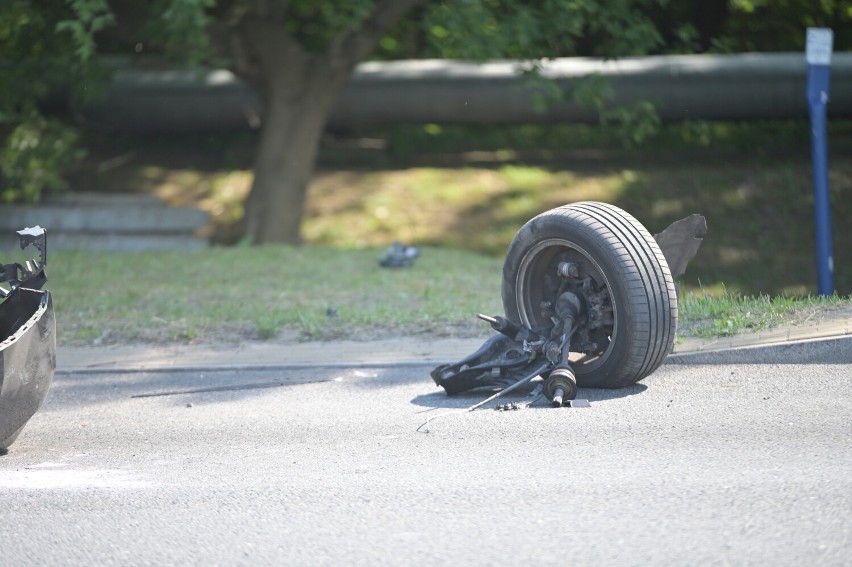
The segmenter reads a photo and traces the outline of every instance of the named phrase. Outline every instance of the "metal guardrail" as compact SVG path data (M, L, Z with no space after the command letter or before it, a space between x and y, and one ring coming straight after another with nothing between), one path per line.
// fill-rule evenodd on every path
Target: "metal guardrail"
M806 64L803 53L660 56L604 61L584 58L555 59L544 64L544 74L566 89L583 76L598 75L610 79L615 95L614 105L640 100L654 101L663 120L744 120L804 118L808 115L805 97ZM470 62L441 60L386 61L361 63L345 89L328 122L332 130L405 123L506 124L598 121L597 115L572 103L555 103L545 112L536 112L529 102L534 89L519 74L519 62L501 61L478 64ZM242 129L259 126L263 108L257 96L239 79L226 70L213 70L202 73L172 68L147 60L111 61L117 70L105 99L87 110L88 118L106 127L124 130L146 131ZM835 53L832 65L832 86L831 117L852 117L852 53Z

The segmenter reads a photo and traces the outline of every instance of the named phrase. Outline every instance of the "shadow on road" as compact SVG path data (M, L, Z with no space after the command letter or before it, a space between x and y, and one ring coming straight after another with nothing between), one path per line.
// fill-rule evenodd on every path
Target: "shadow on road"
M328 371L318 372L311 369L287 370L237 371L230 370L212 371L143 372L129 373L58 374L52 384L43 412L63 411L71 407L75 408L119 402L141 403L146 400L157 399L179 406L201 399L214 400L218 403L239 401L243 399L268 395L285 388L325 383L330 387L342 380L350 380L351 376L339 371Z
M294 387L309 388L313 385L336 392L341 386L367 390L392 389L417 384L416 390L423 392L410 400L412 404L430 409L463 409L480 402L493 394L497 390L480 389L450 397L434 383L428 373L429 366L399 368L309 368L249 371L209 371L69 374L57 375L42 413L118 402L140 404L148 400L160 400L164 403L179 406L202 400L207 402L228 403L270 395ZM628 388L613 390L581 388L577 397L595 403L621 398L644 392L648 386L640 384ZM529 401L533 399L529 394L532 387L498 398L486 407L493 407L499 403ZM547 400L543 398L534 403L536 407L549 405Z
M351 387L368 390L393 388L414 383L422 384L422 390L440 392L429 375L430 365L421 366L338 368L318 366L310 367L269 369L161 371L74 373L58 373L53 381L48 399L42 412L63 411L70 407L77 408L119 402L141 403L146 400L160 400L164 403L180 406L202 399L219 403L227 403L266 396L294 387L304 388L314 384L326 388L336 388L341 384Z
M431 409L441 408L446 409L464 409L482 401L497 392L496 390L481 389L452 396L448 396L442 391L419 395L410 400L413 404ZM592 403L622 398L642 393L647 390L647 386L643 384L636 384L630 387L621 389L602 389L580 388L578 392L577 399L587 399ZM538 394L528 389L526 391L512 392L503 397L498 398L486 407L492 407L506 402L531 401ZM549 401L542 397L534 403L532 407L549 407Z

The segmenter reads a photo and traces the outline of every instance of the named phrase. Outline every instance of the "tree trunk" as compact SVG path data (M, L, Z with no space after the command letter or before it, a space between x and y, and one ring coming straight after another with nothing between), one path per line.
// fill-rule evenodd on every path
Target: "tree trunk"
M354 62L345 65L329 54L309 54L287 36L283 25L249 17L238 30L250 48L257 66L257 74L248 76L263 99L264 111L261 134L254 165L254 178L245 206L243 225L245 233L254 244L283 242L296 244L300 243L300 228L307 189L313 172L321 138L331 108L354 68Z
M333 39L322 53L310 53L288 35L285 27L286 3L257 3L252 10L241 14L235 25L229 27L227 43L235 71L259 91L265 103L265 113L254 171L254 180L246 203L243 224L246 234L256 244L279 242L298 243L306 193L314 169L320 141L329 112L357 63L370 53L384 33L410 9L425 0L381 0L359 27L345 30Z
M307 190L314 169L320 141L329 111L331 97L321 84L312 84L302 91L297 99L283 97L273 89L267 98L261 137L254 167L254 178L246 206L244 222L247 235L257 244L277 242L300 243L300 229Z

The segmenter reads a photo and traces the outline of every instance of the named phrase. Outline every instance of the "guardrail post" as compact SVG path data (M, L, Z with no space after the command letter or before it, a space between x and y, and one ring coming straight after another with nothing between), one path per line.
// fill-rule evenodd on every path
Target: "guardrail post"
M828 173L826 118L826 106L828 102L830 70L833 38L833 30L826 28L808 28L806 38L807 85L806 92L810 116L813 178L814 190L814 206L818 276L818 293L823 296L832 295L834 291L834 273Z

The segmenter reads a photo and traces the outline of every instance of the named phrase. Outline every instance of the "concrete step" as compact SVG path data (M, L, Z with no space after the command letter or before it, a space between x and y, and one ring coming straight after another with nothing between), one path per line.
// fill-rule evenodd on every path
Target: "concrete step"
M209 222L206 212L190 207L171 207L151 195L120 194L73 193L48 197L36 205L16 205L4 206L0 218L0 233L13 235L14 230L39 225L48 230L49 248L56 249L142 250L159 249L198 249L208 244L200 235ZM2 238L3 245L7 247L15 243L14 238Z

